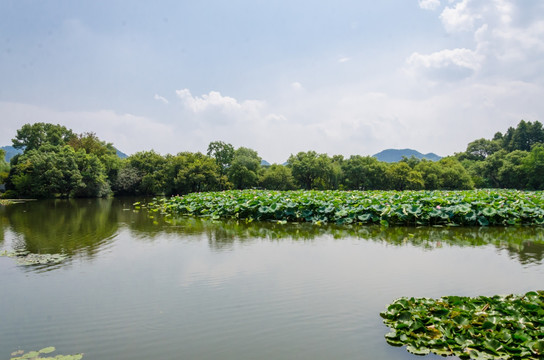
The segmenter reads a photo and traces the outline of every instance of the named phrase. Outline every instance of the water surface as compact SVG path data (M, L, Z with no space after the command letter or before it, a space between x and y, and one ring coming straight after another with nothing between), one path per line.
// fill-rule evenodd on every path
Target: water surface
M52 266L19 266L10 258L0 257L0 302L2 313L0 324L0 359L8 358L11 352L19 349L32 350L54 345L61 354L85 352L84 360L99 359L417 359L402 348L390 347L383 338L388 331L378 313L399 296L436 297L447 295L475 296L525 292L542 288L544 277L544 228L411 228L347 227L216 222L184 217L167 224L160 217L150 218L146 211L133 212L131 199L109 199L104 200L64 200L31 202L0 208L0 249L26 249L34 253L61 253L69 255L68 261Z

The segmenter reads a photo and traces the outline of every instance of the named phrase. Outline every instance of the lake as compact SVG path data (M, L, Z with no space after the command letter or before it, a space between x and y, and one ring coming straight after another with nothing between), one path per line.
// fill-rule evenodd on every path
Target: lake
M527 227L503 228L403 228L315 226L302 224L244 223L212 221L192 218L178 218L167 224L160 216L151 217L147 211L134 212L131 198L115 199L47 200L0 207L0 250L24 249L34 253L61 253L69 256L60 264L28 266L17 265L13 258L0 257L0 307L0 359L9 359L11 352L21 349L28 351L55 345L59 354L85 353L84 359L224 359L417 359L403 348L389 347L383 336L389 331L378 314L400 296L437 297L448 295L470 296L520 293L544 288L544 229ZM426 359L443 359L430 354Z

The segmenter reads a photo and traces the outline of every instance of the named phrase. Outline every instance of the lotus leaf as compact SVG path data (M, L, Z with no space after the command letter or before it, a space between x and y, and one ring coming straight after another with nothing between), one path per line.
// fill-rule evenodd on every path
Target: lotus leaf
M183 196L155 199L148 204L134 203L134 209L145 209L162 214L198 216L214 218L228 218L264 221L277 221L348 224L381 224L385 226L407 225L448 226L456 225L475 226L544 225L544 191L493 190L445 191L297 191L233 190L224 192L194 193Z
M10 252L6 250L2 252L1 251L0 256L5 256L14 258L18 265L47 265L56 264L60 263L68 257L66 255L58 254L31 254L24 250L18 250Z
M393 330L385 336L388 343L395 346L406 345L409 352L418 355L424 355L432 352L439 355L455 355L461 358L480 359L542 359L544 354L544 322L541 317L544 310L544 291L534 291L521 295L513 295L486 297L482 296L476 298L452 296L443 297L439 299L417 298L401 298L394 301L381 315L385 324ZM426 324L421 326L415 324Z
M63 355L57 355L53 357L41 357L41 354L48 354L55 351L55 347L50 346L42 349L38 351L30 351L25 354L23 350L19 350L12 353L10 360L25 360L29 359L44 360L80 360L83 358L83 354Z

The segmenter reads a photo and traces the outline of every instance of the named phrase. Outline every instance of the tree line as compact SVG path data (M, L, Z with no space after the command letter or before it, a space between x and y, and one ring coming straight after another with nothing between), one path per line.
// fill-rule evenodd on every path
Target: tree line
M497 133L492 140L480 139L469 143L466 151L435 161L406 158L396 163L386 163L369 156L353 155L347 158L341 155L331 156L311 151L292 154L285 165L261 165L262 160L256 151L245 147L234 148L231 144L220 141L210 142L206 154L198 152L181 152L175 155L160 155L152 150L138 152L124 159L118 157L113 144L102 141L93 133L77 134L64 126L45 123L25 124L12 141L14 148L24 150L7 164L0 152L0 183L6 183L4 197L102 197L112 195L170 195L220 190L257 188L275 190L312 189L373 190L404 190L471 189L475 187L491 187L529 189L544 189L544 131L541 123L521 121L516 128L510 128L505 134Z

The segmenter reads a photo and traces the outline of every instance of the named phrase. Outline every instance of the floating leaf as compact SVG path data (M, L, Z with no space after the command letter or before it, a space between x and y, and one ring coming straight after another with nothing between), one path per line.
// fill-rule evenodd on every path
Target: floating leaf
M80 360L84 357L82 353L78 354L66 355L57 355L53 357L41 357L41 354L47 354L55 351L55 347L50 346L42 349L38 351L31 351L25 354L23 350L19 350L11 353L11 360L31 360L35 359L38 360ZM18 357L13 357L13 356L23 355Z
M45 354L50 353L54 351L55 351L55 347L51 346L49 347L44 348L40 350L39 349L39 353L41 353Z
M544 291L533 291L523 295L514 295L470 298L466 297L451 296L438 299L416 298L401 298L394 301L381 315L385 323L395 331L385 336L388 343L397 346L406 345L409 352L420 356L430 352L440 355L455 355L462 358L479 359L542 359L544 354L544 321L542 320L544 312Z
M260 221L276 221L349 224L355 223L372 224L381 224L385 226L408 225L450 226L459 225L473 226L506 225L544 225L544 192L536 192L504 190L436 191L314 191L297 191L239 190L203 193L195 193L167 198L155 199L148 204L134 203L133 209L144 209L157 214L200 216L219 218L250 219Z

